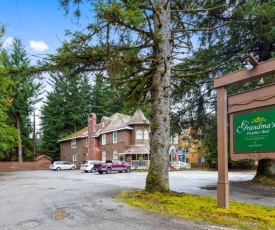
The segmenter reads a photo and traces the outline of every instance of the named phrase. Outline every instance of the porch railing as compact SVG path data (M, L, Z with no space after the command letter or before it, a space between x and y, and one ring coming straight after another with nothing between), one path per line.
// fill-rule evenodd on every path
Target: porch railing
M178 170L180 168L185 168L190 169L191 167L191 165L187 163L179 161L173 161L172 163L171 161L171 166L172 166Z
M151 161L147 160L142 160L144 161L136 160L132 160L131 163L131 168L134 169L145 169L149 167L149 162Z

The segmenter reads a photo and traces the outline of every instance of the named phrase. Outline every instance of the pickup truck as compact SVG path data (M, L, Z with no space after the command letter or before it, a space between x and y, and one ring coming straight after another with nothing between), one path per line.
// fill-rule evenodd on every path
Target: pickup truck
M106 172L106 174L110 174L113 171L117 171L121 173L121 172L126 171L124 172L128 173L132 170L130 170L130 165L125 163L118 160L112 160L110 161L106 161L106 163L95 164L94 166L94 170L101 174L104 172Z

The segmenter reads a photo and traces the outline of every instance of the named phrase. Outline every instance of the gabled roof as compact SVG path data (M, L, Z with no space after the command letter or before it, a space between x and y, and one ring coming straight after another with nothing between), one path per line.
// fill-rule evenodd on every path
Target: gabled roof
M86 127L76 132L62 138L63 139L58 140L58 142L61 142L67 140L79 138L84 138L88 136L88 127Z
M127 125L131 118L131 116L122 114L120 113L115 113L110 117L110 121L106 126L102 127L102 123L101 122L98 126L98 128L96 131L93 135L94 136L98 136L101 134L115 131L124 129L128 129L132 130L133 128Z
M137 109L132 117L128 123L129 124L149 124L149 120L145 117L144 113L139 109Z
M119 113L116 113L109 117L104 116L103 118L109 120L109 123L105 124L104 128L103 126L102 128L102 123L97 124L95 132L93 133L93 137L97 137L102 134L116 131L120 130L124 130L126 129L131 130L134 128L129 125L142 124L149 124L149 120L148 120L140 109L137 109L134 114L133 116L123 114ZM58 141L60 142L72 139L87 137L88 135L88 127L82 129L63 138Z
M35 159L35 161L38 161L44 158L51 160L53 159L45 155L40 155L39 157L38 155Z

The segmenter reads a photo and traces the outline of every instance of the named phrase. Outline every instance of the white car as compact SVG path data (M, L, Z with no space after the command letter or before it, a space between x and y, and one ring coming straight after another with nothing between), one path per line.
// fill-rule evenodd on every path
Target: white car
M70 170L75 170L76 168L77 167L73 164L69 162L65 161L57 161L53 162L50 166L49 169L56 171L65 170L63 169Z
M83 163L81 165L80 170L84 171L85 173L89 172L93 172L95 171L94 168L94 164L98 164L102 163L101 161L91 160L86 160L88 161L83 161Z

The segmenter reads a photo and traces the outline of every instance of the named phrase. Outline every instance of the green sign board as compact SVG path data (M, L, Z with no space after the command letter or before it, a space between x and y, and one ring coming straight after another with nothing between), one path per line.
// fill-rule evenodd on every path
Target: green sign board
M233 154L254 153L262 153L275 152L275 106L266 107L233 114Z

